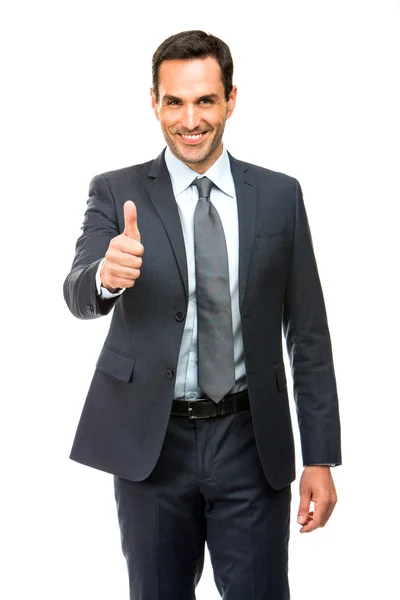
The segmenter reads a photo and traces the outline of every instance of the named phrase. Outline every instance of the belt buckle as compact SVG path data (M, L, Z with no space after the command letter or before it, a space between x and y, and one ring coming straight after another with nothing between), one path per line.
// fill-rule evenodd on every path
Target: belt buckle
M191 412L193 409L191 405L192 404L197 404L197 402L203 400L208 400L205 398L200 398L196 401L188 401L189 419L202 419L209 418L212 416L210 415L196 415Z

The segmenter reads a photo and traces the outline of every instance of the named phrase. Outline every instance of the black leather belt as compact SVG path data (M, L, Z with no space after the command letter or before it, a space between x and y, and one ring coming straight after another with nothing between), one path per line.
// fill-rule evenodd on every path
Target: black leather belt
M172 406L171 415L176 416L185 416L191 419L208 418L226 415L239 412L250 408L248 391L246 391L230 394L217 403L208 398L194 401L177 400L173 400Z

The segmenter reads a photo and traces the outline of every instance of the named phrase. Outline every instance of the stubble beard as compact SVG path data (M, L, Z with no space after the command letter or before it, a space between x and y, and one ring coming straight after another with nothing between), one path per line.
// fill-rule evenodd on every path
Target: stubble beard
M196 152L196 146L192 146L195 155L191 155L191 148L189 145L187 155L182 153L177 143L175 143L174 138L176 134L171 135L164 131L163 132L165 140L171 151L178 159L187 164L197 164L205 162L219 146L222 140L224 131L224 127L221 127L217 132L208 147L198 154ZM215 133L213 131L209 133Z

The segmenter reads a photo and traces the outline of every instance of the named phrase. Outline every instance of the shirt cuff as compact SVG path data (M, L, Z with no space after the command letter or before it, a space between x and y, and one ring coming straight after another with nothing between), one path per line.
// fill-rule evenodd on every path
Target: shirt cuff
M315 463L311 464L304 465L307 466L327 466L332 467L336 466L336 463Z
M114 298L120 295L124 292L126 288L117 288L117 291L113 293L110 292L105 288L101 285L101 279L100 274L101 268L106 258L103 259L99 264L96 274L96 288L98 295L104 299Z

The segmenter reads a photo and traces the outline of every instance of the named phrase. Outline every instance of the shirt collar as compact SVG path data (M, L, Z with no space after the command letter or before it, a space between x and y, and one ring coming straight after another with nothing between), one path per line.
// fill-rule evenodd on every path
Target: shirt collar
M171 179L175 197L177 196L192 184L193 180L200 175L176 157L167 146L165 154L165 160ZM222 153L217 160L204 174L222 191L231 197L235 197L235 190L228 153L224 147Z

